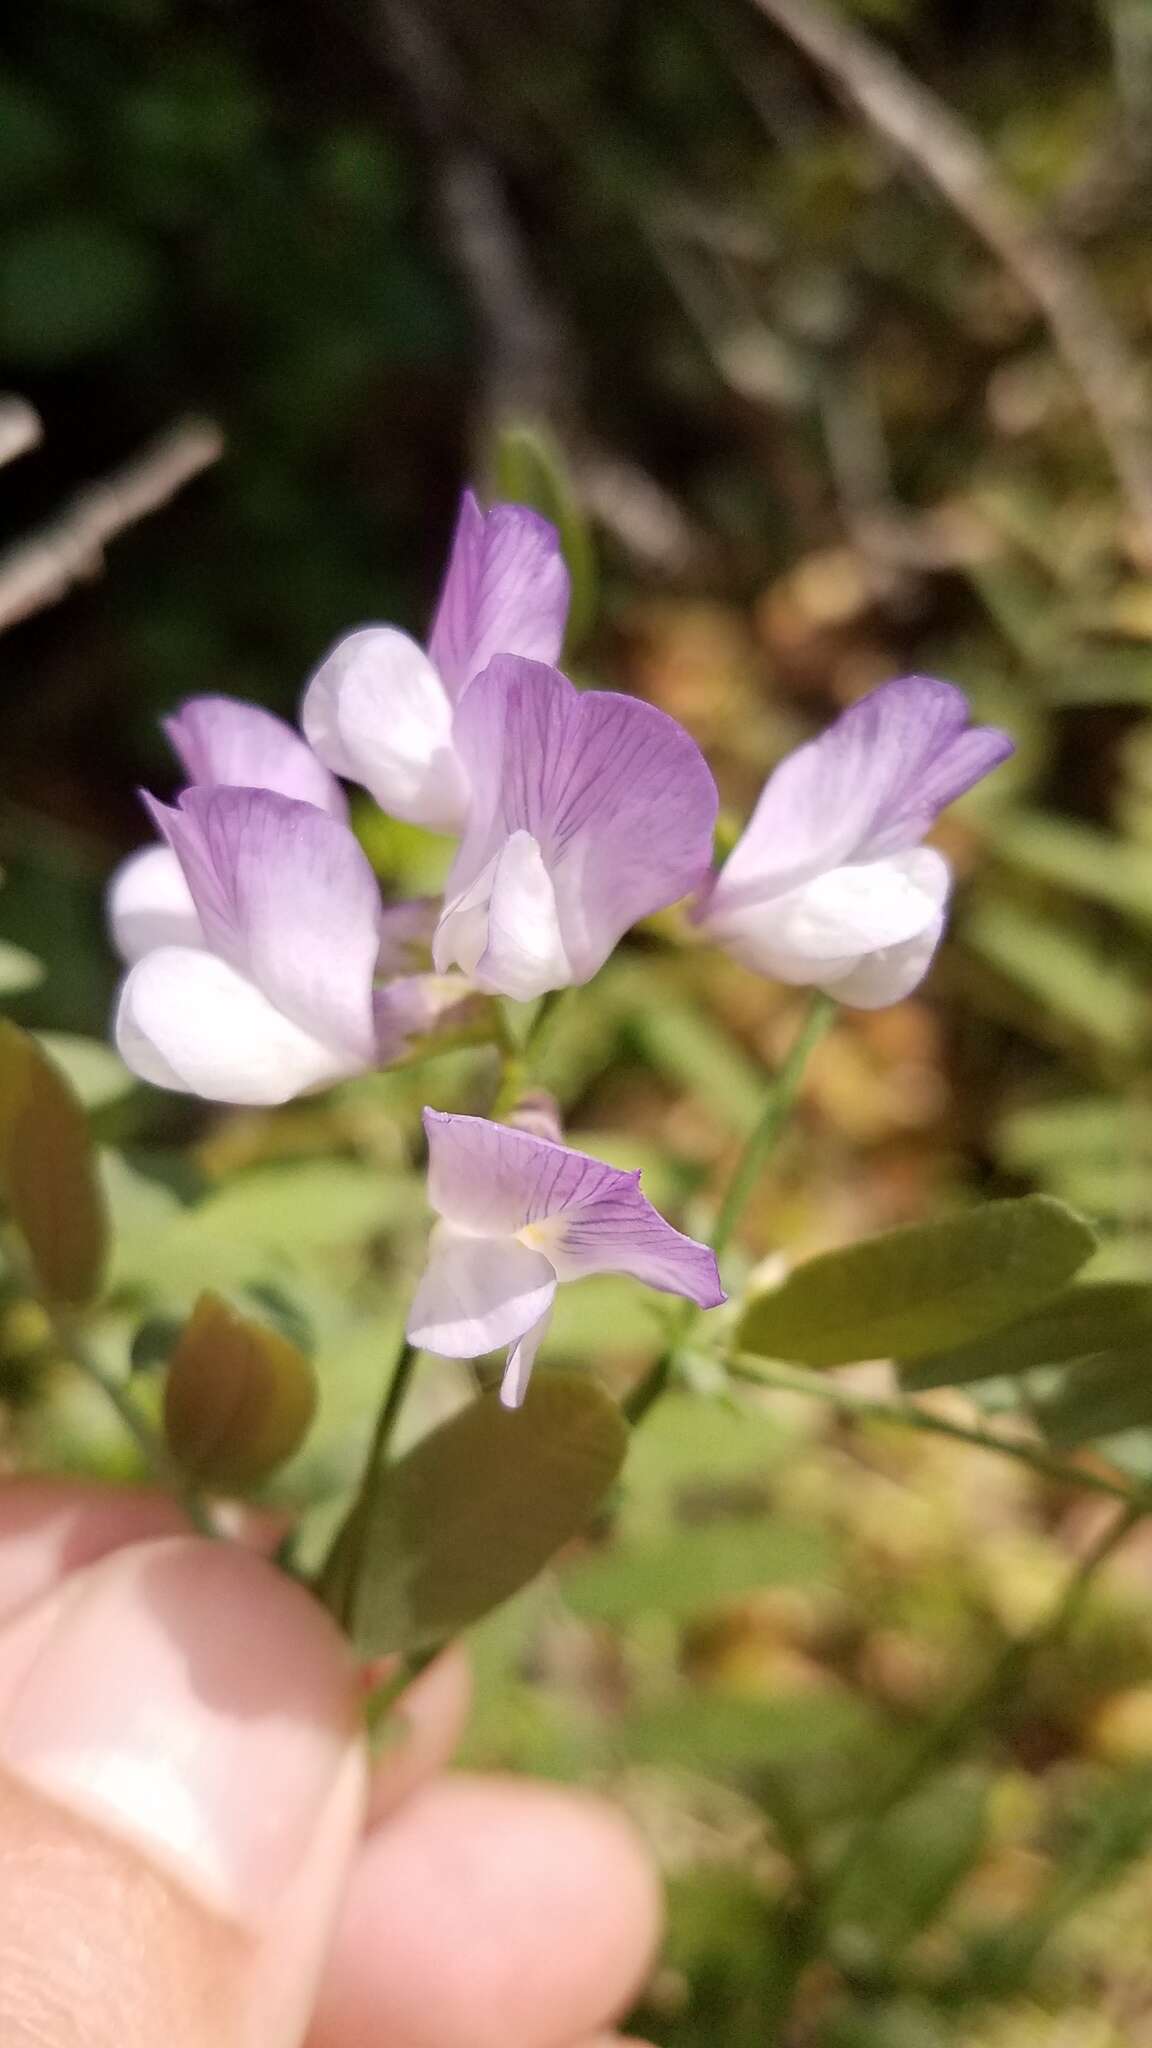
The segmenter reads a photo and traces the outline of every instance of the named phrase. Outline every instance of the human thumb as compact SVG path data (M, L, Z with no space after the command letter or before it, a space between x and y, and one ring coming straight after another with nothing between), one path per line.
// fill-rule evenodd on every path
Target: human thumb
M364 1815L366 1767L358 1720L356 1667L336 1628L308 1595L259 1558L235 1546L179 1536L123 1549L71 1575L0 1626L0 2039L6 2048L295 2048L303 2035L332 1922Z

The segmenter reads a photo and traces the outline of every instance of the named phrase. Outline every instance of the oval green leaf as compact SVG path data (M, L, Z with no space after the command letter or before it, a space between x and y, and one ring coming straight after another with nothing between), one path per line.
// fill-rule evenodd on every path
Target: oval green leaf
M1050 1443L1057 1449L1068 1449L1152 1424L1152 1339L1146 1338L1142 1344L1083 1357L1069 1365L1057 1390L1036 1403L1034 1413Z
M901 1378L906 1390L918 1392L1059 1365L1116 1347L1147 1342L1152 1348L1152 1286L1136 1281L1119 1280L1073 1286L1032 1314L981 1339L902 1364Z
M36 1288L48 1302L77 1310L90 1304L100 1294L108 1250L107 1216L86 1115L68 1080L40 1045L9 1020L0 1021L0 1193L28 1249Z
M1020 1317L1060 1291L1097 1248L1095 1235L1083 1217L1050 1197L1038 1195L993 1202L938 1222L902 1228L811 1260L794 1270L780 1287L750 1300L739 1326L737 1343L746 1352L827 1367L880 1357L916 1357L973 1339Z
M495 1392L483 1395L429 1435L385 1473L352 1538L362 1564L348 1618L351 1635L364 1656L410 1651L437 1643L477 1620L528 1583L568 1541L580 1533L621 1470L629 1432L618 1408L590 1378L555 1371L537 1376L520 1410L504 1410Z
M240 1489L257 1484L288 1459L302 1444L315 1414L317 1395L314 1371L303 1353L281 1333L242 1315L218 1295L202 1293L172 1352L165 1390L164 1423L166 1441L180 1469L199 1482L224 1489Z

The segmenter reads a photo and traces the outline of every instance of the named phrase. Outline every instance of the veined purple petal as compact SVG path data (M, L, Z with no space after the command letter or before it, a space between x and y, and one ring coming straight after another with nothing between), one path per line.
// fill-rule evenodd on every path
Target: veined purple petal
M456 1231L490 1238L510 1235L547 1258L560 1280L601 1272L627 1273L662 1291L681 1294L706 1308L724 1301L713 1252L669 1226L639 1191L639 1175L624 1172L543 1138L480 1118L424 1111L429 1147L429 1192L433 1207Z
M497 894L505 851L517 834L526 854L515 862L518 901L531 879L532 953L543 965L531 993L591 979L629 925L683 897L700 883L710 860L718 796L710 772L693 740L673 719L642 701L606 692L581 693L558 671L538 662L501 655L469 687L457 711L453 739L474 791L468 826L447 884L445 913L433 951L438 967L465 963L458 946L463 945L480 986L509 993L500 977L516 937L516 921L504 913ZM554 913L540 884L541 875L552 885Z
M413 639L390 626L368 626L345 636L329 651L308 681L300 711L308 743L332 771L362 784L390 815L443 833L462 830L469 794L452 741L452 704L435 665Z
M266 709L227 697L206 695L187 699L175 715L163 721L164 729L192 785L262 788L315 805L341 820L347 816L347 803L339 784L302 737L289 724Z
M477 1357L525 1335L549 1311L558 1282L548 1259L510 1238L482 1238L441 1225L433 1231L427 1267L409 1312L407 1334L411 1342L448 1357Z
M107 909L113 940L122 959L131 964L159 945L200 946L204 942L198 914L178 859L168 845L149 845L122 862L111 877L107 893Z
M371 867L349 828L312 806L261 789L190 789L174 809L151 803L157 823L180 860L210 949L250 980L282 1015L353 1063L371 1064L375 1050L372 986L379 944L379 897Z
M996 727L970 727L967 701L956 687L931 678L915 676L884 684L844 712L824 734L788 755L769 779L746 830L709 893L700 920L709 927L716 915L787 892L828 869L881 857L914 846L931 827L941 810L1012 753L1013 741Z
M559 658L570 598L570 581L555 527L536 512L516 504L502 503L483 513L472 491L463 492L449 560L429 637L428 652L453 703L457 703L471 682L498 653L519 655L550 663Z
M115 1025L116 1043L124 1061L137 1076L155 1085L225 1103L265 1106L282 1103L301 1093L330 1083L356 1070L359 1062L308 1032L287 1017L234 965L205 950L163 946L151 950L129 973L121 989Z

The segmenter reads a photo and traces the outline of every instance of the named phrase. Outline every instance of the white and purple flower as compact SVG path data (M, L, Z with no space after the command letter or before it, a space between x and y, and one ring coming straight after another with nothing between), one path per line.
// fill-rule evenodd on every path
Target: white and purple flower
M464 493L445 576L426 650L394 627L372 625L345 635L328 653L308 683L302 706L302 724L308 741L329 769L363 785L390 816L446 833L463 832L469 812L470 775L455 741L454 718L472 683L496 654L516 654L544 662L554 662L561 650L571 587L556 531L548 521L526 507L499 503L485 514L470 491Z
M942 933L951 878L944 856L921 843L942 810L1012 754L1013 742L997 727L971 725L963 692L944 682L915 675L883 685L846 710L824 734L789 755L771 776L742 837L702 901L696 918L704 933L754 971L787 983L816 986L846 1004L869 1010L899 1001L923 979Z
M347 802L339 783L290 724L263 708L223 696L203 696L187 700L176 714L162 724L192 786L262 788L314 806L339 821L347 817ZM108 889L108 914L114 942L123 960L132 964L159 945L202 945L200 922L181 864L167 843L145 847L119 866Z
M159 1086L236 1104L273 1105L388 1061L435 1007L419 976L376 988L377 973L401 962L413 935L413 905L383 911L372 867L346 824L317 806L264 789L222 787L188 789L175 808L150 803L187 891L194 930L151 946L133 965L121 989L115 1028L119 1051L134 1074Z
M423 1115L429 1143L429 1194L439 1219L433 1231L428 1264L412 1305L406 1330L411 1342L444 1356L470 1358L510 1345L501 1396L506 1406L519 1406L561 1282L599 1273L627 1273L657 1290L682 1296L706 1309L725 1301L713 1252L667 1224L639 1191L639 1174L623 1172L547 1139L473 1116L444 1114L428 1109Z
M698 888L710 862L717 803L714 779L693 740L672 718L641 700L606 692L581 692L557 670L541 662L500 654L472 684L455 715L454 745L474 792L466 831L447 882L445 907L432 948L438 970L456 965L481 989L523 1001L593 978L628 927Z

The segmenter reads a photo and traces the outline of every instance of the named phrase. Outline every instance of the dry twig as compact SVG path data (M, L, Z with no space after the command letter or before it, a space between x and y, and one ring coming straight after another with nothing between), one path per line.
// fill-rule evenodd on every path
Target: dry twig
M753 0L753 4L824 70L868 122L942 193L980 238L991 247L1045 317L1054 340L1083 393L1144 544L1152 549L1152 423L1143 373L1079 257L1033 217L1024 201L1003 180L979 140L950 108L859 28L836 15L820 0Z
M95 577L102 567L104 551L110 541L170 501L190 481L220 458L225 444L219 428L207 420L187 419L174 425L116 472L83 488L57 517L0 555L0 632L60 600L74 584Z
M43 438L43 427L38 414L28 401L14 394L0 394L0 467L4 467L34 449Z

